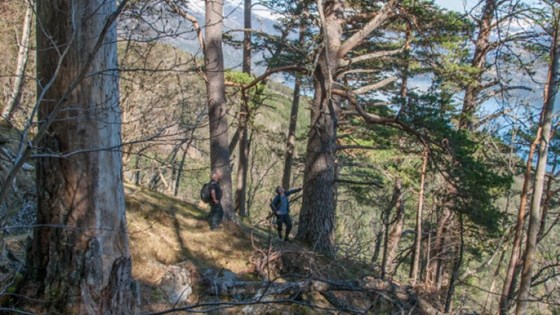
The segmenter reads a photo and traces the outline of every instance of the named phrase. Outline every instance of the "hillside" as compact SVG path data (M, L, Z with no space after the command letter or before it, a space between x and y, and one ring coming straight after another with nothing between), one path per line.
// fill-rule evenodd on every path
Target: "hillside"
M313 314L338 313L342 310L351 313L372 310L374 314L389 313L392 307L385 302L374 292L385 291L384 295L403 300L395 303L404 309L414 310L413 304L407 305L406 301L414 302L417 298L392 283L377 281L365 265L343 259L331 260L314 253L297 242L280 242L271 237L271 224L267 221L255 226L242 223L227 223L217 231L210 231L206 218L208 211L203 204L193 205L127 183L126 187L126 200L129 238L133 261L133 276L139 287L141 308L138 312L144 314L156 313L161 314L184 310L237 314ZM21 276L19 272L23 267L24 255L28 233L24 230L7 236L2 259L2 308L18 307L6 298L15 288Z
M135 187L127 185L127 205L130 241L133 259L133 276L141 285L143 312L157 312L172 308L181 292L185 290L184 296L190 308L195 308L196 304L204 304L196 309L205 309L217 307L223 308L227 306L232 313L239 313L246 305L231 308L231 305L204 305L219 301L241 303L253 297L239 294L235 297L220 297L209 294L209 283L227 282L260 283L267 277L276 282L288 282L287 275L313 276L318 277L336 274L340 276L352 276L361 269L352 270L349 262L330 262L318 256L296 243L279 242L270 237L270 224L264 222L258 226L243 224L226 223L219 231L210 231L205 218L208 212L203 205L189 204ZM290 313L301 313L291 308L299 308L298 304L289 305L281 304L252 305L252 312L265 313L281 308ZM300 302L317 303L317 297L303 295ZM171 279L177 279L188 282L185 286L178 285ZM178 269L185 272L183 276L177 276ZM179 303L176 307L186 306ZM290 298L285 295L282 299Z
M372 309L374 314L389 313L395 307L413 310L418 297L392 283L377 280L370 266L344 258L331 259L317 254L298 242L278 242L271 221L226 223L217 231L210 231L206 218L209 208L204 203L192 204L125 182L128 230L133 266L133 277L138 285L140 308L137 313L170 313L180 309L237 314L315 314L338 313L342 310L351 313ZM33 164L26 164L15 180L2 219L3 236L0 240L0 310L17 309L17 302L12 298L25 272L25 255L36 208L35 177ZM8 157L13 158L17 149L18 133L9 127L2 126L0 149L3 155L0 173L4 177L11 168Z

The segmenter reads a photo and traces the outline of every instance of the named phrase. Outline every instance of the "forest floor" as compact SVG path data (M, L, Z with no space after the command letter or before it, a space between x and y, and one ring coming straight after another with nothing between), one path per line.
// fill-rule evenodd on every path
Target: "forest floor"
M411 314L436 314L428 303L418 298L409 288L387 281L378 280L372 273L371 267L349 259L324 257L296 241L286 242L277 240L275 227L271 221L252 224L245 222L225 222L221 228L214 231L210 230L207 219L209 210L206 204L190 204L137 186L125 184L128 230L133 265L132 270L133 277L138 286L139 314L171 314L198 313L221 314L391 314L405 311ZM0 311L10 307L9 295L16 290L21 268L25 261L25 255L30 233L29 228L10 229L2 238L2 255L0 259ZM32 224L27 217L19 226Z
M296 241L286 242L277 240L275 227L272 221L255 223L244 220L237 222L225 222L220 229L211 232L207 219L210 207L204 203L192 204L129 184L125 184L127 217L133 277L138 285L139 314L166 314L192 312L218 314L350 314L354 313L391 314L398 310L416 314L416 307L422 303L409 288L375 278L370 266L345 258L331 258L323 256ZM35 174L33 164L25 164L13 182L0 217L2 226L0 242L0 311L9 308L9 298L16 289L25 260L25 254L36 209ZM3 179L11 168L20 135L10 128L0 125L0 175ZM429 304L419 313L433 314Z
M300 293L292 287L284 293L266 291L267 283L283 284L294 283L304 283L306 279L323 279L329 281L340 279L355 279L367 276L369 272L367 267L349 260L339 259L333 260L313 252L296 241L286 242L277 240L275 228L271 222L261 222L258 226L245 222L224 222L220 229L211 231L207 219L209 207L203 203L195 205L132 185L125 184L128 229L130 248L133 263L132 274L139 288L139 314L175 314L189 312L219 314L340 314L340 305L332 305L322 293L309 290ZM24 264L31 229L19 228L6 230L1 240L0 275L0 310L10 308L9 296L14 293L21 277L19 272ZM340 303L345 300L343 308L367 309L370 299L367 293L341 293L335 299ZM9 224L29 227L32 208L28 208L25 220ZM226 284L227 288L213 288ZM255 301L259 296L263 300ZM246 287L239 289L234 286Z
M294 298L285 295L278 304L270 299L261 304L246 301L253 298L243 294L228 296L217 296L207 289L209 277L246 285L250 283L264 285L263 280L267 278L274 282L283 283L294 281L294 277L311 277L333 280L340 279L354 279L367 275L367 267L348 260L332 260L311 251L297 242L285 242L277 240L275 228L269 221L258 227L244 222L227 222L217 231L210 230L207 219L208 210L205 204L194 205L126 184L128 229L133 262L133 277L141 284L142 313L154 313L187 307L192 311L212 311L216 313L285 314L324 314L336 308L317 292L309 292ZM179 277L170 269L170 265L187 270L187 276L183 277L202 285L194 285L192 292L186 285L184 290L191 294L182 305L172 301L177 297L169 293L169 277ZM351 304L360 304L364 296L344 298ZM305 305L315 305L314 309Z

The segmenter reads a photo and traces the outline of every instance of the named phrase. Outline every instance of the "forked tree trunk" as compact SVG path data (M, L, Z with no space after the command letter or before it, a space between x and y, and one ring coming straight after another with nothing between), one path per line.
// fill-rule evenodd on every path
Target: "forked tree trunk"
M336 120L331 117L337 115L335 108L337 105L331 103L324 81L317 81L315 85L315 99L311 115L312 123L309 134L306 156L306 161L304 177L304 189L302 205L299 218L299 226L297 237L310 245L313 249L328 255L335 255L335 239L334 235L335 227L336 193L335 172L336 134ZM329 73L323 59L321 70L317 71L322 73L319 77Z
M117 65L115 1L101 0L82 1L60 0L42 0L37 2L37 73L40 109L38 115L40 143L38 147L45 155L37 161L37 188L38 192L37 227L33 232L32 244L28 256L28 271L22 292L32 303L29 308L37 313L64 314L134 314L133 282L131 275L131 261L127 236L120 145L121 120L119 106L119 87ZM55 78L49 90L43 90L51 79Z
M542 131L539 146L537 165L535 173L535 182L533 191L527 236L526 250L523 261L523 268L521 277L518 301L516 311L516 315L521 315L526 314L526 311L531 283L533 265L536 252L537 238L541 220L541 206L547 162L547 158L551 133L554 104L557 98L558 89L558 85L560 81L560 42L559 17L554 23L554 36L550 54L552 63L550 67L550 72L549 79L547 83L547 92L541 121Z
M333 92L337 79L336 75L342 60L368 36L382 25L391 15L398 0L389 0L376 15L359 30L342 42L345 7L346 1L329 1L325 2L320 0L315 2L319 13L322 33L324 38L313 75L314 97L311 106L311 120L306 153L306 160L304 174L302 210L300 212L297 237L310 245L314 249L328 255L335 255L335 239L336 197L337 187L335 179L336 175L336 142L340 100Z
M226 105L225 92L224 64L222 47L223 23L223 0L205 0L205 18L206 22L204 43L205 49L205 60L207 83L207 99L209 120L210 142L210 151L211 167L212 171L217 169L221 171L223 175L220 184L223 191L221 202L223 207L226 220L232 220L235 216L232 205L232 188L231 169L229 161L227 109Z
M497 4L495 0L485 0L482 15L478 21L478 35L475 44L471 66L474 70L472 78L465 87L464 92L463 104L458 124L458 129L472 131L475 129L475 114L480 104L479 99L479 95L483 88L482 83L484 73L486 70L486 61L488 53L491 51L490 38L491 33L494 26L494 16ZM447 247L461 248L456 250L456 254L453 258L452 272L449 276L450 280L450 285L447 292L445 309L450 310L454 292L454 282L461 267L462 260L462 244L459 246L452 246L451 239L456 237L462 241L464 235L458 235L457 231L449 227L449 225L462 225L462 222L457 222L455 216L451 215L449 223L444 221L438 223L446 225L438 227L438 231L442 231L441 237L435 240L442 242L438 244L439 256L437 262L436 285L438 290L441 288L445 270L448 270L447 250L443 251ZM446 188L448 196L457 195L456 188L449 183ZM452 213L452 204L445 204L445 211Z

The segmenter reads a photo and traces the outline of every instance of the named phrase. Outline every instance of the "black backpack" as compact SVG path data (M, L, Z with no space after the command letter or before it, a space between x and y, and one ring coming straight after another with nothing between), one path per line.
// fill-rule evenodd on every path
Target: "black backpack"
M278 201L279 203L278 195L271 200L271 201L269 205L273 213L276 214L278 206Z
M202 201L206 203L210 203L211 200L210 191L211 182L210 182L203 184L203 185L200 191L200 197Z

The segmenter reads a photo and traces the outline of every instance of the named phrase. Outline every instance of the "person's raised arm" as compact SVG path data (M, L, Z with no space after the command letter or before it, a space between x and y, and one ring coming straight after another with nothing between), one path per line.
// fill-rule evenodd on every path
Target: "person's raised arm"
M302 187L297 188L293 189L292 189L286 192L285 193L286 197L287 196L291 194L296 193L302 190Z

